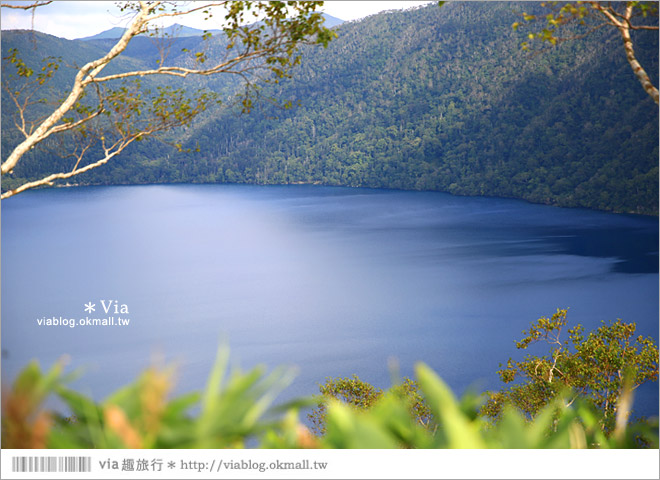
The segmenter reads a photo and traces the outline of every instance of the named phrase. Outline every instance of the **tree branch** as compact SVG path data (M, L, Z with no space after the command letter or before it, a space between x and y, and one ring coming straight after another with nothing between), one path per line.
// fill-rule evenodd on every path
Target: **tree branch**
M38 186L51 184L55 180L68 178L104 164L134 141L161 131L186 125L216 100L217 94L199 91L190 98L182 88L158 87L159 93L153 95L148 91L141 91L136 79L136 88L130 90L123 86L115 90L109 85L112 81L134 79L146 76L165 76L185 78L191 75L208 76L221 73L239 75L246 83L244 110L249 110L255 81L274 81L289 76L289 69L298 64L297 49L299 45L318 43L325 45L334 35L327 29L322 27L322 17L314 11L321 2L228 2L194 3L180 12L161 1L149 2L126 2L122 10L136 11L132 21L107 54L86 64L79 69L64 101L49 114L37 120L30 120L24 115L34 92L27 90L26 84L39 87L58 68L49 63L47 72L39 75L38 81L27 82L13 90L6 86L18 111L16 126L26 138L18 144L2 164L0 171L4 174L11 173L24 155L52 135L67 132L79 132L82 138L100 140L105 154L103 158L79 169L83 156L89 153L92 144L87 142L80 152L77 145L69 156L77 160L71 172L56 173L28 183L1 196L5 198ZM228 25L224 30L229 40L225 53L214 66L206 67L200 65L207 59L204 53L197 53L198 66L191 68L163 65L167 53L162 48L158 68L131 71L101 76L103 69L123 52L134 37L148 31L150 22L167 17L178 17L203 10L210 19L212 7L228 7L224 18ZM14 53L10 60L18 70L18 76L27 79L33 72ZM96 103L91 104L83 99L90 86L94 87L98 96ZM244 20L253 21L262 15L266 17L262 24L243 26ZM106 149L106 137L119 139L110 148ZM71 111L76 118L64 118ZM51 2L35 2L40 6ZM291 19L288 15L292 10L295 14ZM145 119L141 111L148 112Z
M189 75L210 75L220 73L237 73L229 70L236 65L251 58L260 56L267 52L261 51L257 51L252 53L237 57L227 62L222 63L208 69L194 69L182 67L160 67L156 69L127 72L96 78L94 82L105 82L113 80L154 75L165 75L176 76L185 78Z
M38 1L28 5L23 6L21 5L16 5L4 3L0 4L1 8L20 9L25 10L34 9L53 3L52 0L50 1Z
M5 162L3 162L0 170L2 174L10 173L24 154L53 133L52 128L73 106L81 96L86 85L93 81L95 76L113 59L123 52L132 38L143 31L148 13L162 2L155 2L150 5L140 1L140 11L133 22L114 46L106 55L99 59L88 63L80 69L75 78L73 87L65 101L25 140L14 149Z
M653 99L657 105L659 102L659 94L658 90L652 83L646 72L638 61L635 54L632 39L630 33L630 20L632 16L634 3L630 2L627 3L625 13L622 21L617 20L611 8L605 8L597 2L592 2L592 6L606 17L611 20L613 25L617 28L621 35L623 40L626 57L635 75L648 95Z
M586 25L585 18L600 17L605 20L605 24L616 28L622 36L626 57L635 75L648 95L658 104L659 100L658 90L652 83L647 73L642 67L636 57L630 32L632 30L647 30L658 31L660 27L653 25L634 25L632 19L637 18L642 14L646 16L646 11L636 2L614 2L589 1L585 2L570 2L561 7L549 6L551 13L546 17L548 27L539 33L530 33L530 38L537 38L541 40L550 42L553 46L567 40L556 36L556 32L559 27L575 21L582 25ZM523 13L524 21L536 21L538 17ZM582 3L590 5L593 12L587 12L584 6L575 7ZM598 25L587 31L585 35L591 33L602 25ZM617 11L618 5L625 5L622 13ZM528 49L527 42L522 42L523 49ZM651 11L652 15L657 17L657 9ZM517 21L512 28L517 29L519 25ZM582 37L577 35L568 37L570 39ZM641 13L635 11L636 7Z
M75 169L67 173L55 173L36 181L28 182L13 190L9 190L1 195L0 199L5 199L29 189L46 185L53 185L53 182L58 179L67 179L98 167L108 162L112 158L120 153L132 140L121 148L111 153L106 153L105 157L78 170Z

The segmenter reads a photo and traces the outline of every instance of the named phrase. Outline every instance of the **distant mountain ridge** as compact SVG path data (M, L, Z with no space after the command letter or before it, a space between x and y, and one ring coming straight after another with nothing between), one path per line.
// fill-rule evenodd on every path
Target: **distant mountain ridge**
M78 38L77 40L88 41L88 40L109 39L117 39L122 36L126 29L121 27L113 27L113 28L91 36Z
M159 33L169 37L178 38L197 36L202 36L205 32L202 30L178 24L174 24L174 25L161 29ZM117 39L121 37L125 31L125 29L120 27L115 27L95 35L87 37L80 38L77 40L87 41ZM208 30L209 33L215 34L222 33L222 30L216 30Z
M178 24L161 29L161 34L165 34L169 37L178 38L200 36L204 34L205 30L190 27ZM119 39L123 34L126 28L115 27L92 36L83 37L76 40L88 41L112 39ZM345 22L340 19L324 13L323 16L325 19L325 27L332 28ZM222 29L212 29L205 31L214 35L223 33Z

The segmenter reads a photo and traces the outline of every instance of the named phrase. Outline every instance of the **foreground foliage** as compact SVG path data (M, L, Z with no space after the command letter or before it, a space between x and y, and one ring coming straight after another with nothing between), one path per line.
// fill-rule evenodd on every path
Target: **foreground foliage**
M242 448L248 445L270 448L627 448L641 446L658 447L657 420L626 426L627 413L620 410L616 413L622 419L614 435L608 438L600 428L601 418L592 405L580 398L568 405L566 393L551 400L531 422L513 408L504 408L494 426L479 414L479 398L469 395L458 400L444 382L424 364L418 364L415 369L416 383L438 428L430 429L411 413L410 396L394 388L380 395L369 409L356 409L336 399L328 399L325 414L325 436L313 436L298 418L301 409L315 405L313 399L300 400L276 407L272 405L276 396L292 379L290 372L277 370L269 374L258 368L245 373L235 371L227 376L228 350L222 347L204 390L169 399L167 394L171 386L171 371L151 369L144 372L137 380L98 403L66 387L67 379L60 364L43 373L36 363L29 364L16 380L12 389L3 397L2 440L4 448ZM72 415L68 417L43 409L43 402L51 394L55 394L67 405Z

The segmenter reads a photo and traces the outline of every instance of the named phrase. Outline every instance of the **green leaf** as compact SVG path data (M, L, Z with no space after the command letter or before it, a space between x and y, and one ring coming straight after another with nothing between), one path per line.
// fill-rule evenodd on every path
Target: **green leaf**
M423 392L434 415L437 419L441 429L446 438L448 448L484 448L485 444L479 434L477 429L461 411L455 397L447 385L425 364L416 364L415 371L420 387Z
M202 413L200 417L200 424L204 424L205 421L210 421L214 415L217 407L215 400L216 396L220 394L222 383L228 363L229 357L229 348L225 345L221 345L218 349L215 362L212 369L208 380L207 385L202 397Z
M328 406L327 419L327 433L323 440L325 445L331 448L375 448L386 449L397 448L397 441L376 421L366 413L357 412L340 402L332 400Z

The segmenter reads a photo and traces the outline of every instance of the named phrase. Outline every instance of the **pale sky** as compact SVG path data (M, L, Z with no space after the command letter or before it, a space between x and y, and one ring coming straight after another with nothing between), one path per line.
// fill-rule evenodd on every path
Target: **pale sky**
M91 36L117 26L122 27L126 26L127 20L118 9L115 2L107 1L55 1L54 3L37 9L34 18L34 29L60 37L71 39ZM428 1L326 1L322 9L326 13L346 21L359 19L385 10L404 9L428 4ZM3 8L0 24L3 30L10 29L32 29L32 11L27 11ZM177 19L176 23L200 29L211 29L220 27L204 21L202 17L187 16ZM19 4L24 4L32 2L12 1L6 3Z

